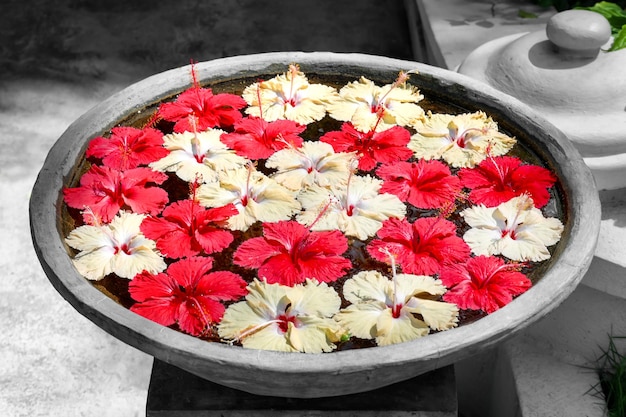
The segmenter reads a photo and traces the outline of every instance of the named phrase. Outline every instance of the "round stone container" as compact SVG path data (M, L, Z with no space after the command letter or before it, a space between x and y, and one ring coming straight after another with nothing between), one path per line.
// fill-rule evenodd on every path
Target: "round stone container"
M297 63L306 75L353 81L363 76L380 83L394 81L400 70L419 70L410 80L431 102L454 106L459 111L484 111L544 162L557 176L565 229L551 260L534 286L505 307L479 320L447 331L435 333L407 343L319 354L289 353L248 349L219 343L210 343L149 321L115 302L77 272L68 253L62 230L62 188L75 178L77 167L91 138L101 135L123 120L185 90L190 84L190 67L183 67L150 77L123 90L90 110L70 126L51 149L34 186L30 203L30 217L33 243L43 269L58 292L79 312L117 338L163 361L206 379L229 387L260 395L306 398L336 396L371 390L405 380L469 357L502 341L552 311L575 289L591 262L599 231L600 207L592 176L578 152L560 131L529 106L495 89L464 75L418 63L358 54L284 52L235 57L195 64L197 79L203 85L229 80L262 79L284 71L290 63Z

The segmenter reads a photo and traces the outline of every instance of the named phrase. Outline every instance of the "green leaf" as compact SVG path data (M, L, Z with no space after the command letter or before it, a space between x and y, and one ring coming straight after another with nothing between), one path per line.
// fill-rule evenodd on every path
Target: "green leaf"
M523 11L525 10L520 9L519 11L518 9L518 17L523 18L538 18L538 15L534 13Z
M592 11L603 15L609 22L611 26L613 35L617 34L626 23L626 10L624 10L618 5L614 3L605 1L601 1L590 7L576 7L575 9Z
M614 37L614 41L609 50L610 51L614 51L626 48L626 24L624 25L623 25L620 31Z

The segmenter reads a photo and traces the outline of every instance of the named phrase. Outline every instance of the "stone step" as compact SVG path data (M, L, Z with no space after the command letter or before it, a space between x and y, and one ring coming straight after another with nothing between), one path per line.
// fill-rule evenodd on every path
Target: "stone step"
M523 334L501 346L501 352L510 367L510 376L514 382L515 393L517 400L519 417L547 416L554 417L569 417L573 416L588 417L606 417L604 399L594 394L599 382L597 374L591 369L582 364L569 362L566 358L560 358L554 355L549 348L545 348L542 341L534 338L527 334Z

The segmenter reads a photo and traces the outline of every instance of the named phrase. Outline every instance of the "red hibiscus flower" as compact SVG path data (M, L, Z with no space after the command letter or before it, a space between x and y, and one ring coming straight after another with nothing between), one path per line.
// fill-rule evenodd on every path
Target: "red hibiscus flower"
M181 330L195 336L201 335L211 323L218 323L222 319L225 309L221 301L236 300L247 294L246 283L239 275L228 271L209 272L212 267L212 258L206 257L193 257L181 260L170 265L165 273L161 273L154 275L146 272L136 275L129 284L129 292L132 298L138 302L131 307L131 311L162 325L169 326L177 323Z
M168 121L175 122L174 132L181 133L185 131L203 131L215 127L226 128L234 125L242 116L239 110L248 105L240 96L228 93L213 95L212 90L195 86L180 94L175 102L161 104L157 112L157 117Z
M70 207L83 210L87 209L83 215L84 222L91 224L100 222L109 223L121 208L129 207L134 213L157 215L168 202L168 194L164 189L154 186L149 186L150 183L161 184L168 178L166 174L154 171L148 168L137 168L121 171L110 168L94 165L80 178L80 186L75 188L67 188L63 190L65 202Z
M269 122L257 117L248 117L238 121L235 125L235 131L232 133L223 134L220 139L225 144L235 151L239 155L251 159L265 159L271 156L275 152L290 145L296 148L302 145L303 139L297 135L303 132L306 127L289 120L280 120Z
M502 259L492 256L480 256L469 259L466 264L455 264L444 267L440 275L440 279L449 290L444 294L443 299L448 302L455 304L462 309L482 310L491 313L511 302L513 297L523 293L532 285L530 280L523 274L515 269L519 266L515 264L506 264Z
M156 241L157 247L162 254L170 258L179 258L195 256L203 252L209 254L221 251L230 245L234 238L230 231L222 229L218 225L233 215L239 214L233 203L223 207L207 209L192 200L183 200L171 204L165 208L160 218L153 217L145 218L141 225L141 231L148 238Z
M406 147L410 140L410 134L408 130L399 126L395 126L389 129L379 132L372 131L365 133L356 130L351 123L343 123L340 131L334 131L324 134L319 140L330 144L336 152L356 152L359 159L359 169L367 171L374 169L378 163L393 163L399 161L406 161L413 155L412 151Z
M348 249L347 240L343 234L336 230L330 231L312 232L296 221L282 221L275 223L263 223L264 232L262 237L253 238L242 243L234 254L233 261L236 265L252 269L258 268L258 276L270 283L277 283L290 286L304 282L306 278L311 278L321 282L331 282L343 276L352 265L350 261L340 255Z
M437 217L424 217L418 219L412 224L405 219L400 220L393 218L385 221L382 227L377 233L378 239L374 239L367 247L368 253L374 258L383 262L389 262L388 256L383 249L387 249L396 258L396 262L401 266L404 273L420 275L431 275L439 273L442 266L452 263L463 262L469 258L470 249L463 239L456 235L456 225L450 221Z
M384 165L377 169L376 174L384 180L380 192L394 194L403 202L408 202L417 208L429 209L440 208L453 202L459 194L462 188L458 177L452 176L449 167L438 160L426 161L422 159L416 163L400 162Z
M86 152L86 156L100 158L103 164L109 167L119 170L125 170L135 168L141 165L145 165L165 157L169 151L163 147L163 133L157 129L151 128L139 129L131 127L116 127L111 130L111 134L110 138L98 137L90 141L89 146Z
M550 199L550 194L548 190L556 181L554 174L545 168L533 165L523 165L518 158L507 156L487 158L474 168L463 168L458 172L463 186L471 189L469 197L474 204L482 204L488 207L494 207L515 197L524 194L530 195L536 207L540 208L546 205Z

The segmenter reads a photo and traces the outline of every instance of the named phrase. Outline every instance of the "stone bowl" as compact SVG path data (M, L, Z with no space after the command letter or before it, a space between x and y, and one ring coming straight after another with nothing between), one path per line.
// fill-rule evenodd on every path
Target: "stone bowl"
M30 203L30 220L33 243L43 269L54 287L77 311L120 340L157 358L213 382L254 394L300 398L337 396L372 390L411 378L469 357L504 340L556 308L575 288L587 270L593 256L600 225L600 204L592 176L579 154L561 132L523 103L486 85L454 72L413 62L360 54L281 52L227 58L196 64L195 69L201 84L252 77L254 81L284 72L290 63L297 63L310 78L315 74L351 81L363 75L379 83L393 82L400 70L418 69L419 73L410 79L430 101L445 103L463 111L484 111L540 158L557 174L565 227L561 241L539 281L528 291L500 310L469 324L401 344L318 354L290 353L255 350L204 341L149 321L118 304L77 273L71 261L61 230L63 200L61 189L75 178L77 167L90 139L103 134L118 123L188 88L191 80L189 67L174 69L148 78L130 86L90 110L70 126L51 149L34 186Z

